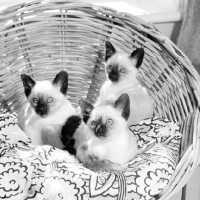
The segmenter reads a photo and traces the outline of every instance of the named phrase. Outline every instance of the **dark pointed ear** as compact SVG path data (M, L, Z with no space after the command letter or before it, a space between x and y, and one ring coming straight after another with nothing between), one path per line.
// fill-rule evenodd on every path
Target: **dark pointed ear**
M31 91L35 84L35 82L30 76L23 74L21 74L21 79L23 83L24 88L24 92L27 98L30 94L31 92Z
M79 106L80 106L83 117L83 120L86 124L90 116L90 114L92 111L94 107L89 103L86 101L82 99L81 98L79 102Z
M68 86L68 73L66 71L62 71L58 73L52 82L52 84L60 87L61 94L62 92L65 96L67 94Z
M130 56L130 58L134 60L136 62L135 67L138 69L141 65L143 61L144 56L144 52L145 53L143 48L138 48L138 49L132 52Z
M114 107L120 110L121 110L122 114L122 117L126 118L125 119L125 120L129 120L128 119L130 115L130 99L128 95L129 94L124 93L126 94L123 94L119 97L115 103Z
M105 44L106 49L105 54L105 61L107 61L116 51L112 44L108 41L106 41Z

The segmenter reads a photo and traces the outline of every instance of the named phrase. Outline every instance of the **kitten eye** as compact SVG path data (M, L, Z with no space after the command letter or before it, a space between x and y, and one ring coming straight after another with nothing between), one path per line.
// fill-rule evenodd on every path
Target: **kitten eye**
M113 124L113 120L112 119L108 119L106 122L107 125L112 125Z
M38 103L38 99L37 98L33 98L32 100L34 104L37 104Z
M125 73L126 69L125 68L121 68L120 71L121 73Z
M112 70L113 66L111 65L109 65L108 68L108 70Z
M96 121L93 120L91 123L91 126L95 126L96 125Z
M48 103L50 103L54 100L53 99L52 97L48 97L47 100Z

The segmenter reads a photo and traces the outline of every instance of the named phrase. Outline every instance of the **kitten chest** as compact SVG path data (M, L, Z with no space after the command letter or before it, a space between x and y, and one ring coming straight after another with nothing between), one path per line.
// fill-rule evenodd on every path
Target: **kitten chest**
M100 159L105 159L110 161L114 163L123 164L134 158L138 151L137 149L137 145L136 140L132 132L128 133L123 133L119 135L117 135L110 140L111 139L104 139L102 140L96 137L94 137L90 138L88 145L89 149L90 152L96 157Z

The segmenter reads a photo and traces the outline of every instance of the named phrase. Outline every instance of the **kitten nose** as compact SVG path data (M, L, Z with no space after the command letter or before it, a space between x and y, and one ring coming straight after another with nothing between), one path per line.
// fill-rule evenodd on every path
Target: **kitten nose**
M38 110L41 112L44 112L44 107L42 107Z
M109 76L109 79L112 81L117 81L118 79L118 75L115 75L113 74Z
M103 128L100 128L96 129L96 132L102 133L103 132Z
M98 126L95 131L97 137L98 136L102 136L105 131L105 127L103 126Z
M100 127L99 124L96 128L96 132L98 132L102 133L103 132L103 128L100 124Z
M43 115L45 112L45 108L43 107L41 107L37 110L39 115Z

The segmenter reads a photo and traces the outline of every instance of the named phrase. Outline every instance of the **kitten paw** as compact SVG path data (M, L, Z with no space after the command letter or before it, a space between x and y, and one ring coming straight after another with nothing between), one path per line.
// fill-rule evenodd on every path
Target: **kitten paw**
M86 163L85 166L90 169L94 171L102 171L114 169L119 169L120 167L120 165L116 163L114 163L108 160L103 159L101 160L92 155L88 155L89 162Z

